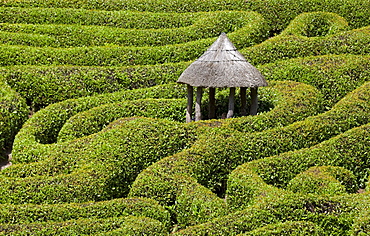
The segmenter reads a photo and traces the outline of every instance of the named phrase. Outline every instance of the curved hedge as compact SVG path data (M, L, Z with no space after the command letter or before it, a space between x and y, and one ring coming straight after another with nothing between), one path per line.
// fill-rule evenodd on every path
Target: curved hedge
M274 26L273 32L278 32L285 28L293 18L300 14L305 12L322 11L333 12L346 17L347 20L354 29L360 27L370 24L369 12L370 2L367 0L344 0L339 3L335 0L330 0L323 2L319 0L302 0L293 2L288 0L250 0L246 2L235 0L214 0L210 1L196 0L177 1L171 0L154 0L150 1L142 0L121 0L99 1L77 1L65 0L61 2L53 0L44 1L38 0L29 1L24 0L22 1L13 1L3 2L0 6L13 7L37 7L70 8L95 9L114 10L129 10L138 11L161 12L193 12L206 11L229 10L252 10L261 13L268 21L270 25Z
M306 37L294 35L288 35L282 34L269 39L258 45L240 50L246 58L248 58L252 64L264 64L274 62L274 61L292 58L336 54L344 54L367 55L370 51L369 42L370 26L361 28L321 37Z
M189 62L182 62L173 64L119 67L89 67L67 66L13 66L0 68L0 73L11 87L27 100L27 104L31 107L34 112L50 104L62 101L68 99L95 95L103 93L110 93L122 90L130 90L175 82L183 71L189 64ZM258 68L267 80L288 80L301 82L309 84L317 88L323 93L325 100L325 106L329 108L341 99L345 94L359 86L369 78L369 56L353 55L326 55L322 56L291 59L258 66ZM67 93L63 92L66 90L70 91Z
M60 130L68 119L77 113L85 111L95 107L105 105L105 104L116 103L123 101L150 98L182 98L185 93L185 87L175 84L167 84L169 85L158 86L150 88L125 91L109 94L105 94L93 97L88 97L84 98L67 100L62 102L53 104L42 110L36 113L26 122L20 132L17 133L13 147L13 160L16 162L28 162L39 159L43 154L47 152L48 148L52 148L52 146L42 145L56 142Z
M193 24L203 13L186 13L180 14L147 12L127 11L123 10L117 11L106 11L79 9L78 10L75 5L67 9L64 5L62 8L41 8L33 6L29 8L19 7L0 7L0 15L2 19L2 23L19 24L32 24L45 25L49 24L54 25L62 24L69 25L87 25L106 26L130 29L151 29L174 28L187 27ZM2 24L1 27L6 27L6 24ZM64 0L62 4L67 4ZM31 25L26 27L33 27Z
M182 72L189 63L179 63L177 64L168 64L152 66L110 67L88 67L66 66L20 66L4 67L0 68L0 73L11 87L24 97L33 111L37 111L51 104L63 101L69 99L96 95L104 93L111 93L126 90L132 90L167 84L175 82Z
M190 42L186 42L181 44L152 47L124 47L114 46L88 47L60 48L37 47L17 46L0 46L0 57L1 61L0 66L23 65L69 65L92 66L114 66L159 64L169 62L177 62L193 60L200 56L213 42L216 38L207 38ZM260 42L266 38L266 23L260 15L254 13L254 18L250 19L254 24L249 24L229 34L230 38L238 48L242 48L250 46ZM197 34L206 33L208 29L213 35L217 36L222 32L213 30L213 22L210 22ZM220 21L221 25L226 24L226 27L232 27L225 22Z
M290 235L294 234L299 235L314 235L318 236L320 235L324 235L324 231L320 227L313 223L308 221L287 221L283 223L270 224L251 231L250 232L238 235L239 236L246 236L251 235L255 236L266 235Z
M0 211L1 219L0 224L24 224L46 222L61 222L76 219L98 219L114 217L139 216L145 216L160 221L164 226L169 227L170 223L170 217L169 212L159 205L156 201L149 199L135 198L137 199L121 199L123 198L107 201L82 203L60 204L61 205L47 204L40 205L28 204L15 205L9 204L3 204Z
M99 219L78 219L70 221L66 221L59 223L54 223L48 222L27 224L23 225L0 225L1 234L6 235L22 235L26 232L33 235L50 235L54 234L63 235L85 235L98 234L102 233L104 235L135 235L139 234L148 235L164 235L166 231L165 227L158 221L145 217L126 216L128 217Z
M4 159L3 155L5 151L11 147L14 138L16 134L20 129L22 125L28 117L28 109L24 99L17 93L13 90L4 82L0 81L0 160Z
M328 112L307 118L306 120L294 123L285 127L268 130L260 133L246 133L232 132L214 129L201 136L192 147L176 155L160 160L139 174L132 186L129 196L134 197L141 196L155 199L162 204L171 205L177 198L178 190L186 187L181 181L187 176L191 176L196 181L221 196L225 194L227 176L234 168L243 163L256 159L263 158L285 152L312 146L339 134L344 131L369 122L368 118L369 106L368 102L370 84L366 83L358 89L349 94Z
M369 195L366 191L369 179L368 156L370 143L369 138L370 91L369 76L369 0L322 1L318 0L178 1L107 0L101 1L20 0L0 2L1 33L0 64L9 66L0 68L1 78L26 100L31 109L30 118L16 135L12 152L15 164L0 172L1 234L41 234L150 235L234 235L285 234L356 235L367 234ZM220 120L216 119L186 124L164 119L164 117L182 121L185 110L186 86L174 83L182 71L210 45L218 34L218 29L226 31L231 40L250 62L258 67L269 82L269 87L260 89L259 115ZM227 108L228 89L216 89L218 115ZM202 110L206 115L208 97L205 93ZM160 117L160 119L137 117L133 115ZM5 44L31 45L19 46Z
M220 11L222 12L207 12L197 16L192 25L185 27L173 28L163 27L159 29L150 29L146 30L113 28L113 27L71 25L52 25L0 24L0 28L3 32L0 35L0 42L10 45L22 45L38 47L89 47L110 45L143 47L144 46L161 46L178 44L201 39L218 36L222 32L228 33L247 27L249 31L256 31L251 25L257 25L264 20L258 13L252 12ZM251 39L255 44L260 42L265 38L261 37L256 37ZM162 19L157 21L163 24ZM264 30L261 27L260 31Z
M126 196L129 191L131 184L139 173L148 166L164 157L174 154L187 147L197 138L196 129L177 122L145 118L120 119L100 132L74 141L52 146L43 158L37 156L40 163L29 168L27 164L19 164L1 173L2 176L13 173L15 175L1 178L0 202L16 204L27 203L54 203L73 202L96 201L122 197ZM28 171L22 171L23 166ZM29 195L30 191L34 194Z

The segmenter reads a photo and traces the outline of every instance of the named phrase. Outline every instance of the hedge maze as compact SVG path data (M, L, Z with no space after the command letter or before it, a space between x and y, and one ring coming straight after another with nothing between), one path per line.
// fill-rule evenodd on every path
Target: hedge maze
M111 0L105 1L59 0L10 0L0 2L0 154L4 163L10 156L12 165L0 171L0 235L308 235L370 235L370 198L368 186L370 174L370 0L291 1L287 0L182 0ZM216 94L218 119L185 123L186 99L186 86L175 83L181 73L212 44L221 32L225 32L238 49L267 79L270 85L259 89L259 115L241 117L237 108L233 119L220 119L227 109L228 89L219 89ZM203 105L204 115L209 107ZM208 94L203 97L207 105Z

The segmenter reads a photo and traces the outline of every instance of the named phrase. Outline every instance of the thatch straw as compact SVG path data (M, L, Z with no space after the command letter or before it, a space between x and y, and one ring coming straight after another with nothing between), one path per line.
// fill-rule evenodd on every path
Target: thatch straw
M188 67L181 75L177 82L187 84L194 87L213 87L217 88L228 87L249 87L254 88L256 87L267 86L267 82L259 71L248 62L241 53L240 54L224 32L219 37L209 48L205 53Z

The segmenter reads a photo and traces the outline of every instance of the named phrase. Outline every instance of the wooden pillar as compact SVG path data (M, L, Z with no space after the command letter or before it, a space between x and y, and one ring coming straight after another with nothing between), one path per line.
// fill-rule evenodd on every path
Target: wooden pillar
M215 99L215 91L216 89L212 87L210 87L209 90L209 119L215 119L216 117L215 108L216 110Z
M202 119L201 110L202 91L202 87L197 87L196 101L195 108L195 121L198 121Z
M193 87L189 85L187 85L187 105L186 118L186 122L188 123L192 121L192 114L193 98Z
M257 93L258 87L254 88L251 88L251 94L250 92L251 100L250 115L257 115L258 105L258 98Z
M227 117L225 118L232 118L234 114L235 100L235 88L233 87L230 88L229 101Z
M246 96L246 87L242 87L240 88L241 104L241 116L246 116L247 114Z

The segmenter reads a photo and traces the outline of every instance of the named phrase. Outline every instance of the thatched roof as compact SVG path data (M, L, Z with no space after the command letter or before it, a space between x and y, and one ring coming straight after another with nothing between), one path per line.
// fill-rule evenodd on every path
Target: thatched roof
M224 32L219 37L208 49L205 53L188 67L181 75L177 82L188 84L195 87L256 87L267 86L267 83L261 73L246 60L242 54L238 52L236 48L228 38Z

